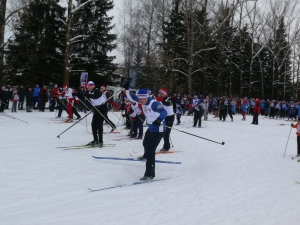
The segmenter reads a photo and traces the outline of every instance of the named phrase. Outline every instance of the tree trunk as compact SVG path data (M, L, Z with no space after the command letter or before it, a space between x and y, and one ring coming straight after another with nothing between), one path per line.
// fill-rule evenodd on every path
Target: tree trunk
M5 28L5 24L6 6L7 0L0 0L0 85L3 81L4 83L4 40Z
M68 5L68 13L67 20L66 37L65 44L64 61L64 77L63 82L68 86L69 86L70 66L69 62L70 48L70 44L69 42L71 33L72 23L72 0L69 0Z

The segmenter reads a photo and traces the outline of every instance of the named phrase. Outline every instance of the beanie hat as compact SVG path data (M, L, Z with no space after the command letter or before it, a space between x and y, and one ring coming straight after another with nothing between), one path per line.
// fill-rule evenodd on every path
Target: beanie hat
M167 89L165 88L161 88L159 91L159 93L161 93L167 95Z
M151 92L151 89L148 89L147 92Z
M66 87L68 86L64 84L62 87L64 89L68 88Z
M148 98L149 96L146 90L144 89L140 89L137 94L137 96L139 99Z
M95 85L93 81L89 81L86 86L89 87L95 87Z

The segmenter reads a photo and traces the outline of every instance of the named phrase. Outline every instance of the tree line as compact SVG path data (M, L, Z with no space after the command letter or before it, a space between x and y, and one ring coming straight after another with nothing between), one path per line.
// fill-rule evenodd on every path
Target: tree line
M63 7L58 0L24 0L14 1L11 6L10 11L6 10L6 1L1 0L0 8L2 24L11 28L12 35L5 44L4 42L5 26L2 28L2 48L0 48L0 60L3 64L0 68L0 77L3 83L11 83L16 85L25 84L53 84L55 83L79 86L80 71L87 71L89 74L89 79L99 83L110 83L114 77L114 72L117 64L113 63L114 57L106 54L116 48L116 35L111 32L113 25L111 24L112 18L106 13L114 7L112 0L67 0L67 7ZM6 15L10 14L10 19Z
M157 91L162 85L174 93L199 94L218 96L241 96L283 99L297 98L299 83L299 23L300 15L296 0L285 0L281 1L271 0L209 0L147 0L141 1L125 0L121 19L118 28L118 49L124 58L124 66L129 73L135 71L137 75L137 87L142 86L154 87Z

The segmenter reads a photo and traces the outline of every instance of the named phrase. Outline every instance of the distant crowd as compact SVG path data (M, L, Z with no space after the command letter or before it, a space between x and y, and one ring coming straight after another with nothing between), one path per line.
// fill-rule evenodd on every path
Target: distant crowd
M57 95L63 89L57 85L55 85L49 89L45 84L41 88L38 84L34 87L29 86L26 88L22 85L14 88L9 84L1 87L0 94L0 102L1 100L0 112L10 109L13 112L17 112L17 110L25 110L28 112L32 112L32 110L37 110L44 112L46 107L46 103L48 103L48 107L51 112L58 108L58 102L64 98ZM198 95L189 95L173 94L172 96L174 112L178 111L176 105L179 105L182 110L182 115L193 115L195 105L201 105L203 109L203 113L204 119L207 119L207 114L212 114L219 118L220 112L225 110L226 115L243 114L253 115L256 102L257 99L244 97L243 98L233 97L213 97ZM268 116L271 118L282 118L295 119L299 116L300 118L300 102L288 101L281 100L259 99L260 115ZM80 111L85 111L90 109L84 106L85 100L84 95L85 87L79 87L78 89L72 88L72 90L76 96L74 103L75 107ZM125 93L121 92L119 95L119 99L111 99L108 103L108 108L116 111L123 110L128 100ZM154 98L157 98L152 94L150 89L148 89L148 94ZM9 108L10 102L12 102L11 109ZM108 91L111 96L113 91ZM223 119L225 115L221 115Z

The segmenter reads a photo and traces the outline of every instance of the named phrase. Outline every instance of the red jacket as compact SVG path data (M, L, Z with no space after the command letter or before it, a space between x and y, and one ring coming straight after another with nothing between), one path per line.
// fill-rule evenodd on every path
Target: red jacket
M260 99L257 99L254 107L254 113L260 114Z

